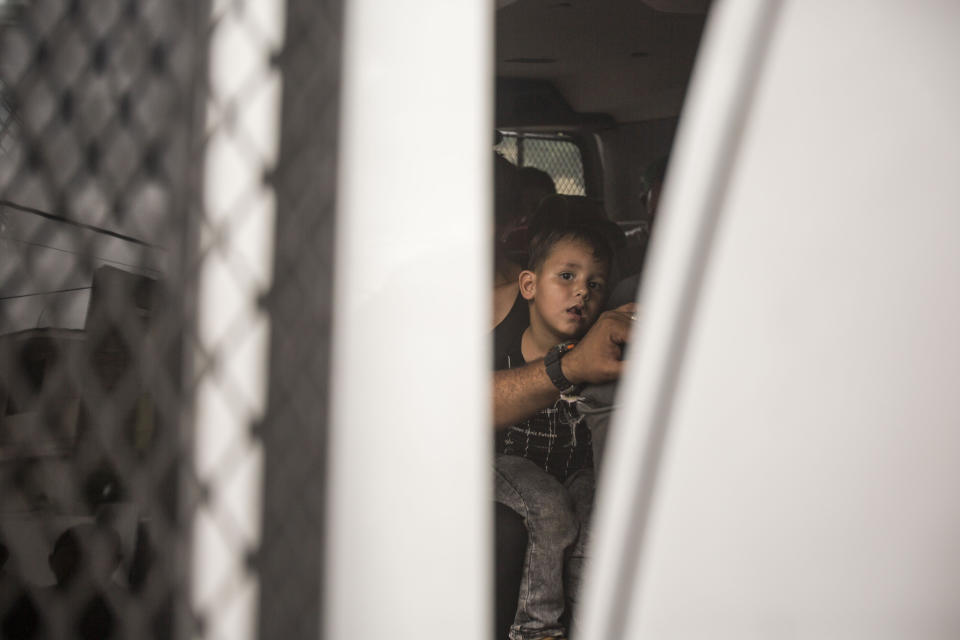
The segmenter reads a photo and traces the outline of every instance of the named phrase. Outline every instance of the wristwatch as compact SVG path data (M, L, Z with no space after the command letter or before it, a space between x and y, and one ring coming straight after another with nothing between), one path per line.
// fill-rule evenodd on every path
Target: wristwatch
M561 360L563 356L576 346L576 341L566 341L555 346L550 349L544 359L546 371L553 384L564 394L575 393L579 391L579 387L570 382L563 374L561 366Z

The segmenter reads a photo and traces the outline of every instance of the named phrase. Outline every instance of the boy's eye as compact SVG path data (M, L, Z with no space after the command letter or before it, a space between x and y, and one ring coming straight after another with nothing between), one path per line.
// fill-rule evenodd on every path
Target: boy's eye
M590 282L589 284L588 282L588 287L595 290L602 290L603 288L603 284L599 282Z
M574 277L572 273L568 272L563 272L558 275L563 279L566 280L570 280Z

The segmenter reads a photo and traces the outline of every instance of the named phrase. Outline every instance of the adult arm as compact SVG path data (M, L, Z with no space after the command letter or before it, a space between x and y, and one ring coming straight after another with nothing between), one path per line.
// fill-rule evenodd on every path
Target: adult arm
M609 382L618 378L622 369L622 348L629 337L635 305L631 303L602 314L588 332L561 361L561 367L565 377L573 384ZM496 371L494 375L494 425L498 430L529 417L537 411L553 404L559 396L559 392L547 375L543 361L539 359L519 368Z
M494 427L500 429L520 421L532 415L537 411L552 404L559 396L559 392L547 375L543 359L538 359L522 367L497 371L494 374ZM566 357L573 354L572 350Z

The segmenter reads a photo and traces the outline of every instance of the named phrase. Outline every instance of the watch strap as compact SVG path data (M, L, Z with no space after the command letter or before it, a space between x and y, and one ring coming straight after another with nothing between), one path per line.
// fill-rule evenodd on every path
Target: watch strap
M571 340L552 347L545 357L544 361L547 374L554 386L563 393L569 393L577 391L577 386L570 382L562 372L561 363L561 358L577 344Z

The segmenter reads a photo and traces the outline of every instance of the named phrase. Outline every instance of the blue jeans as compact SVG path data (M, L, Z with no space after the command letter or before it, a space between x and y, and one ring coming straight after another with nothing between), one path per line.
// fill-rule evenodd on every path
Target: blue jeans
M510 633L510 640L524 640L567 635L561 619L567 603L574 604L579 590L589 530L588 526L594 491L593 469L581 469L570 476L563 483L529 460L518 456L499 454L495 458L495 500L513 510L523 518L528 534L528 542L516 614Z

